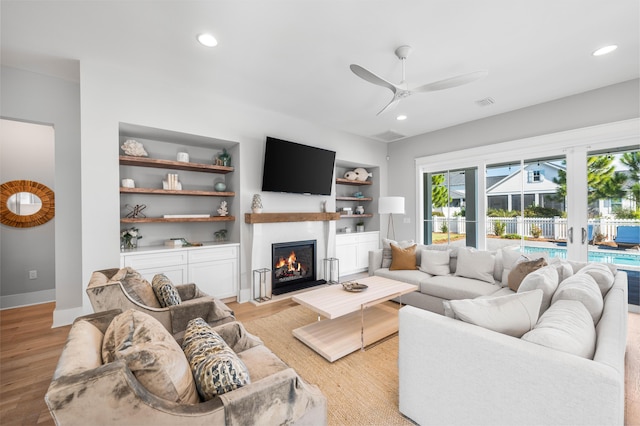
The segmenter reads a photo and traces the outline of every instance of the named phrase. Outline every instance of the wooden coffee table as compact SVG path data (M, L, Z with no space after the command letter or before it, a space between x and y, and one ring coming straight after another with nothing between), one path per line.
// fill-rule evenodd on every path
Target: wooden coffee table
M381 303L417 290L418 286L380 277L371 276L356 281L369 287L365 290L357 293L348 292L339 284L311 291L294 296L292 300L310 309L319 314L318 321L293 330L293 335L326 359L331 362L391 335L398 331L398 316L397 309ZM327 318L320 321L320 316Z

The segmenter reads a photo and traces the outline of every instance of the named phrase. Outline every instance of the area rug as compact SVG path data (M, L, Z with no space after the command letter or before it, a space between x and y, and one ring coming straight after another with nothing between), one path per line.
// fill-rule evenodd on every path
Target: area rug
M300 375L306 382L317 385L328 400L328 425L410 425L415 424L400 414L398 407L398 371L397 367L398 339L397 335L363 351L358 351L331 363L292 336L292 330L317 320L317 315L303 306L297 306L285 310L271 316L243 323L249 332L260 337L269 348Z

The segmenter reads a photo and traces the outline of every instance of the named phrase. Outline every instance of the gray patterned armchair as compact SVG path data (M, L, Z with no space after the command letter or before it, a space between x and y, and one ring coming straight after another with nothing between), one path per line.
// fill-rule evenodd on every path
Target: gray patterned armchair
M327 421L327 400L317 387L306 383L256 337L248 333L239 321L227 323L212 328L237 355L247 368L251 382L205 401L194 392L197 381L180 346L181 340L175 338L154 319L138 311L113 310L77 318L72 326L45 398L52 417L57 425L199 425L324 425Z
M95 312L99 312L117 309L124 311L133 309L147 313L158 320L172 334L182 333L190 320L198 317L202 318L212 327L236 320L233 311L221 301L203 292L193 283L176 285L175 287L183 303L162 308L150 283L143 278L139 273L130 267L120 269L116 268L97 271L93 273L86 291Z

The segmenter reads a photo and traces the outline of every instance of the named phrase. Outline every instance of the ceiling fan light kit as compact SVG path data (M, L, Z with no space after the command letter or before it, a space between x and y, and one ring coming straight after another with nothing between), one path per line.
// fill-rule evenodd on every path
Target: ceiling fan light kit
M385 87L392 91L393 97L389 103L381 110L376 114L379 115L394 107L403 99L415 93L421 93L447 89L470 83L488 75L488 71L484 70L463 74L427 84L410 89L405 77L405 61L412 52L412 48L407 45L399 46L395 51L395 55L402 61L402 80L399 84L395 84L388 81L361 66L351 63L350 68L354 74L366 81L379 86Z

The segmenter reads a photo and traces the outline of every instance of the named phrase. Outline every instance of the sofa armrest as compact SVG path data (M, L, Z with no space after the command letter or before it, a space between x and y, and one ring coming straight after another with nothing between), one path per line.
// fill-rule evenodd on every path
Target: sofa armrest
M377 249L369 251L368 256L369 261L368 266L368 272L370 276L374 275L375 270L382 268L383 253L383 249Z
M174 285L179 294L182 301L194 299L195 298L204 296L205 294L201 292L198 288L195 283L186 283L184 284Z
M399 312L399 405L401 413L420 424L620 424L624 423L624 378L614 369L607 365L528 342L410 306L405 306Z
M236 320L231 312L225 309L226 305L219 303L217 299L211 296L206 296L184 301L181 304L168 307L171 318L171 332L174 334L185 330L189 321L196 318L201 318L211 325L214 326L229 322Z
M304 382L293 369L287 368L253 383L220 396L225 408L225 424L230 425L290 424L323 425L327 423L327 400L317 387Z

